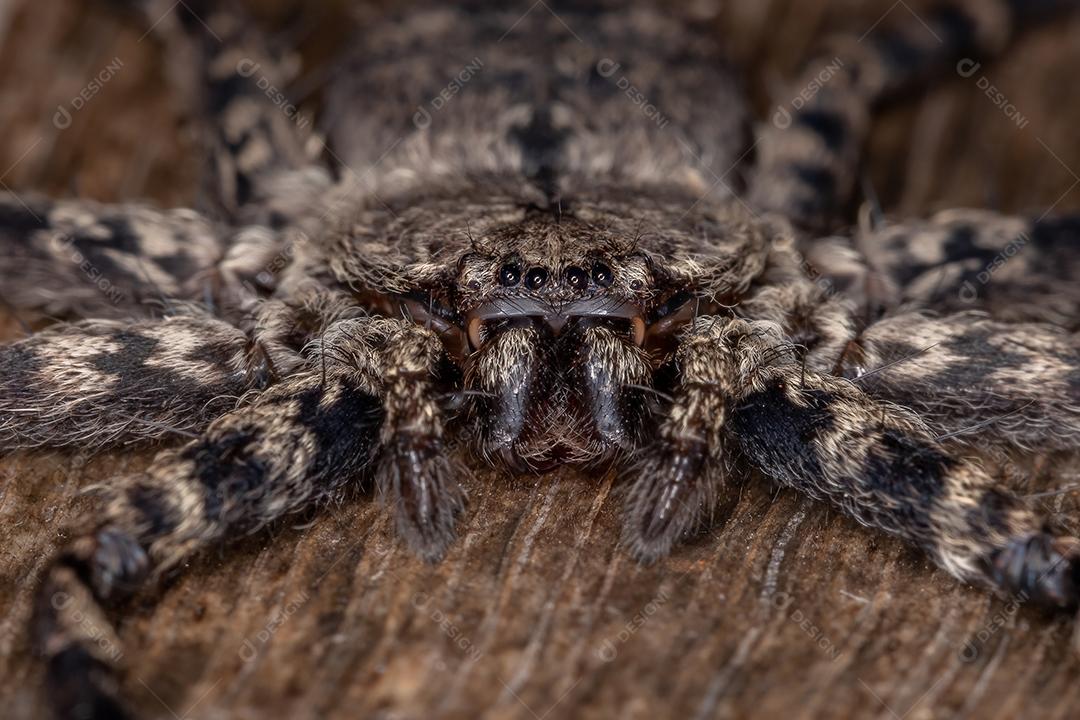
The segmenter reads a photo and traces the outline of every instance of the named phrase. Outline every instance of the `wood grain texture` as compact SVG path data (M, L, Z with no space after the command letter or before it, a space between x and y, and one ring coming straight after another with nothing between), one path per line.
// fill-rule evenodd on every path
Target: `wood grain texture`
M561 718L565 717L1070 718L1080 714L1080 663L1070 653L1071 622L989 597L955 582L918 553L855 525L827 508L755 480L731 488L711 530L655 565L639 566L617 547L621 487L616 477L563 473L515 480L481 470L466 482L470 500L460 539L442 564L429 566L407 555L367 489L192 562L171 579L131 600L119 615L128 694L148 718ZM134 29L75 0L18 2L6 17L7 38L0 52L1 178L9 187L110 200L143 196L164 203L196 203L199 166L165 82L162 60ZM890 214L922 214L945 206L998 204L1007 210L1079 209L1080 146L1074 140L1080 102L1070 91L1080 54L1080 17L1027 36L1006 59L981 69L1030 122L1020 130L968 79L952 78L940 88L884 113L871 141L870 175ZM26 626L34 580L74 518L94 511L79 489L146 466L148 452L118 452L86 459L70 454L37 453L0 459L0 715L42 718ZM764 114L766 91L804 56L822 30L847 28L861 34L885 13L900 15L927 3L739 1L726 4L720 25ZM124 68L62 131L51 125L52 114L112 57L123 57ZM1039 499L1048 512L1077 518L1076 495L1062 494ZM0 321L0 338L13 339L22 331L10 316ZM312 57L327 53L316 32L304 37ZM1051 481L1036 478L1023 490L1036 493Z

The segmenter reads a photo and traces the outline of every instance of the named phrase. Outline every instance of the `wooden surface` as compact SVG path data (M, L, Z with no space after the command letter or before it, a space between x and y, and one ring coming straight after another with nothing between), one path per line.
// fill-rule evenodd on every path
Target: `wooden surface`
M410 557L396 542L386 516L362 488L329 507L195 560L174 578L132 600L119 617L128 693L148 718L560 718L564 717L1065 718L1080 716L1080 663L1070 653L1071 624L960 586L916 552L856 526L827 508L755 481L731 488L711 530L655 566L637 566L617 546L620 485L612 475L507 479L482 470L466 483L471 496L460 539L442 565L428 566ZM15 3L0 20L8 38L0 52L0 181L19 191L40 190L112 200L143 196L165 203L195 202L199 167L153 48L132 28L70 0ZM984 205L993 200L1009 210L1080 209L1072 168L1080 168L1075 68L1080 60L1080 23L1073 19L1024 39L1005 60L885 113L872 140L871 176L890 213L913 214L951 205ZM74 518L94 510L79 488L145 467L147 452L118 452L86 459L78 454L28 454L0 461L0 715L39 718L39 670L30 657L25 626L34 579ZM723 19L749 88L759 100L825 27L863 33L891 7L886 23L926 3L738 1L726 7ZM54 112L115 56L123 68L63 131L50 124ZM1029 121L1022 130L1000 112L975 84L981 74L989 77ZM1060 494L1039 499L1047 511L1077 518L1076 495ZM9 316L0 321L0 337L18 338L20 326ZM1034 478L1021 490L1036 493L1048 482Z

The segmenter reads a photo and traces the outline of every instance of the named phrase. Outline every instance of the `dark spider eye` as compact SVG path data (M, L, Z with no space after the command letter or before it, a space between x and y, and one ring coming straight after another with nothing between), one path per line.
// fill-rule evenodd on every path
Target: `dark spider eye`
M564 274L566 283L572 288L576 290L584 289L588 283L588 275L583 269L576 267L568 267Z
M514 286L518 284L521 278L521 270L516 264L508 263L502 267L499 276L499 281L501 285L508 287Z
M611 269L605 264L601 262L597 262L593 265L592 272L594 281L601 287L609 287L613 282L613 275Z
M546 283L548 276L547 270L539 267L534 267L526 273L525 283L528 288L534 290L541 288Z

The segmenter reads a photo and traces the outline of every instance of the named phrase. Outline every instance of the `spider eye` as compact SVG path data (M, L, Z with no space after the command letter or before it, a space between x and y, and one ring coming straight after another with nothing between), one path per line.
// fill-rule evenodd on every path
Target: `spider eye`
M507 287L511 287L517 285L521 278L521 270L517 265L509 263L502 267L499 276L499 280L500 284Z
M610 268L605 264L601 262L597 262L593 265L592 272L594 281L601 287L608 287L614 282L613 274Z
M584 289L588 283L588 275L583 269L576 267L568 267L564 274L566 283L572 288L576 290Z
M541 288L546 283L548 276L547 270L539 267L534 267L528 271L525 279L525 283L528 288L534 290Z

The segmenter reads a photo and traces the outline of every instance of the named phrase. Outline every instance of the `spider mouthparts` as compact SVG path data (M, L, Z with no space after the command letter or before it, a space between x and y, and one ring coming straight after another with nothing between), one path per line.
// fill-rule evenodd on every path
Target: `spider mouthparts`
M646 325L641 309L631 303L603 298L593 298L555 305L530 299L501 298L480 306L467 315L466 332L472 351L478 350L490 334L484 331L492 323L501 321L532 320L542 322L555 338L561 336L573 320L585 320L593 323L611 321L626 323L636 345L641 346L645 343Z

